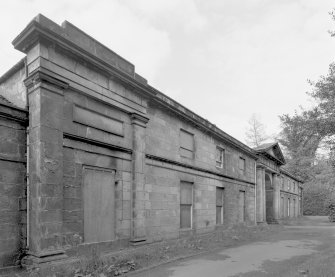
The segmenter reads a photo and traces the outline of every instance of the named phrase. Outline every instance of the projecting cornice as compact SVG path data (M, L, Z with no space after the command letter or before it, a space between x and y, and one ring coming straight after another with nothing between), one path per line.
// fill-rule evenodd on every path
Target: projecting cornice
M159 91L149 85L145 79L136 73L134 65L129 62L82 31L70 23L66 21L60 26L39 13L28 25L13 41L14 48L26 53L38 42L51 43L68 51L85 61L109 74L128 86L154 103L161 105L174 114L191 123L204 131L240 150L254 159L257 159L256 153L250 148L241 142L226 133L207 120L201 117Z
M52 43L70 52L76 56L99 68L105 72L117 78L122 82L134 89L139 93L149 97L156 93L148 88L146 79L145 79L136 73L134 65L129 62L79 29L75 26L67 21L63 22L61 26L52 21L39 13L27 26L12 42L15 48L20 51L26 53L37 43L41 41Z
M27 88L29 88L41 82L46 82L55 86L61 89L67 89L69 85L67 84L69 83L63 82L63 81L53 77L41 71L37 71L24 80L24 83Z

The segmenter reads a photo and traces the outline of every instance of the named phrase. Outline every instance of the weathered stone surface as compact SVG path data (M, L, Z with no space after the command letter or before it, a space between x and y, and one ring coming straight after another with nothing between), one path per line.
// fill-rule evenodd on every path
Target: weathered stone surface
M92 245L79 245L83 248L92 247L96 242L109 248L126 239L134 243L154 241L207 232L237 224L252 224L265 221L267 217L277 220L281 217L298 215L301 205L298 197L301 192L292 182L300 183L289 174L280 171L281 162L270 159L262 152L254 151L216 127L212 124L148 85L145 79L135 73L134 66L68 22L60 26L40 14L14 41L15 47L26 53L28 79L24 80L28 90L29 108L29 163L29 216L29 248L33 256L51 259L56 256L60 257L64 250L84 242L88 211L92 208L84 195L88 185L95 193L94 186L104 184L104 194L98 195L97 200L107 195L111 197L103 202L108 204L108 218L112 224L109 237L112 241L90 241ZM14 128L21 119L16 113L17 122L0 121L0 228L9 237L2 249L17 248L19 232L24 233L26 203L24 199L26 194L21 188L25 181L25 166L20 159L24 160L25 144L24 127ZM21 93L22 77L20 68L4 86L10 91L17 87L17 92ZM187 216L191 224L190 228L182 229L181 220ZM183 194L181 182L189 183L192 189ZM217 191L223 191L223 198L218 202ZM283 185L275 174L285 176ZM103 218L105 214L100 210L95 216ZM218 148L224 154L218 162ZM15 163L8 162L8 159L16 159ZM265 174L271 177L265 182ZM14 254L6 252L3 257ZM43 28L43 34L37 26ZM47 33L48 39L42 39ZM93 175L86 175L89 170Z
M26 168L25 163L26 133L24 121L20 123L16 121L13 115L17 115L18 110L15 107L11 108L7 107L7 113L6 117L0 117L0 235L0 267L13 265L21 246L25 244L26 236L26 191ZM25 113L21 110L21 118L27 117Z

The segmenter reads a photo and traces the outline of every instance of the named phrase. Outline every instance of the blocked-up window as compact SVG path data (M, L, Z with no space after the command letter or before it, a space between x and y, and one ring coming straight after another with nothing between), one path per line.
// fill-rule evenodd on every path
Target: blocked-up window
M114 185L115 183L114 176L116 174L108 169L104 170L100 168L89 167L85 167L83 177L83 189L84 235L84 241L87 243L110 241L115 239L115 189Z
M224 165L225 151L224 149L220 147L216 147L216 167L223 168Z
M246 162L244 158L240 157L239 160L239 169L241 174L245 174L246 166Z
M216 224L223 224L224 216L224 188L221 188L217 187L216 190Z
M180 155L187 158L192 159L194 158L194 135L181 129L180 132Z
M180 185L180 228L184 229L188 228L192 228L193 205L193 183L188 182L184 182L182 181Z

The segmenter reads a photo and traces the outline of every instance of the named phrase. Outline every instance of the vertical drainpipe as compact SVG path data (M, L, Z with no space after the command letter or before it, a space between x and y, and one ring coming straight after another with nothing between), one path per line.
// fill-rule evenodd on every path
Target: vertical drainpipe
M27 216L26 214L27 219L26 228L26 248L28 251L29 247L29 241L30 233L29 229L30 225L30 218L29 214L30 208L30 190L29 161L30 152L29 149L29 109L28 94L28 90L26 87L26 105L28 112L28 125L26 129L26 178L26 182L27 190L26 194L27 200L27 208L26 206L27 212L26 210ZM28 76L28 72L27 59L24 60L25 70L25 78L29 77Z

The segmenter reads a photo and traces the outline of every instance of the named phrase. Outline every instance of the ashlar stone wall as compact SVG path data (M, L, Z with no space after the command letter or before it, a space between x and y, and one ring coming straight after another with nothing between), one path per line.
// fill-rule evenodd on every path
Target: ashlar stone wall
M247 154L223 141L205 132L177 116L172 114L150 102L148 106L148 114L150 118L147 128L146 145L147 155L145 176L146 206L146 228L149 240L159 240L197 233L212 231L216 228L225 227L244 222L248 224L255 224L255 192L254 188L255 176L255 160ZM192 220L192 227L188 230L180 229L180 186L181 182L191 183L193 187ZM181 130L186 131L194 136L194 149L193 158L184 158L180 152L181 141L180 134ZM216 224L216 188L224 188L223 222L219 225ZM218 146L224 150L223 168L216 167L216 150ZM241 192L245 192L245 199L243 215L240 215L239 199ZM245 172L239 168L240 157L246 160Z
M0 195L0 267L12 266L19 262L20 254L26 245L26 207L26 136L27 112L10 105L5 105L0 102Z

